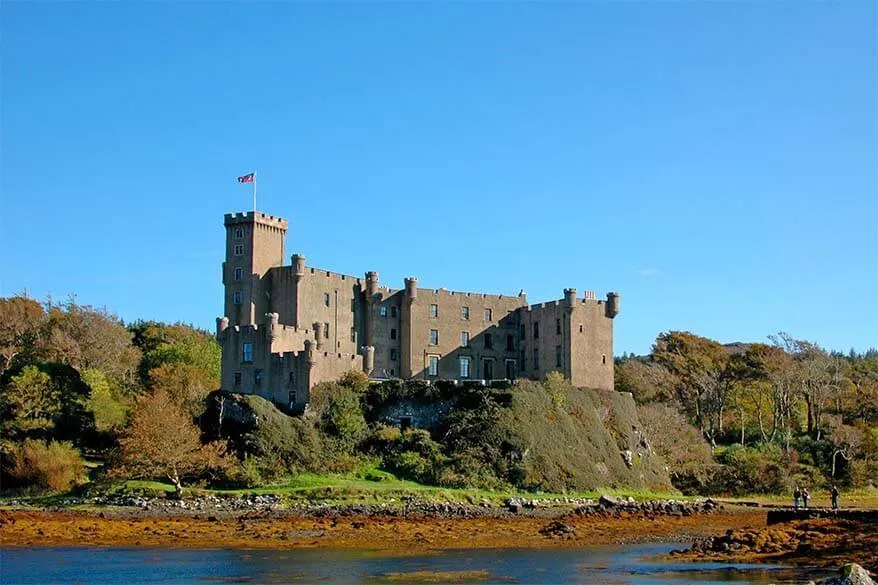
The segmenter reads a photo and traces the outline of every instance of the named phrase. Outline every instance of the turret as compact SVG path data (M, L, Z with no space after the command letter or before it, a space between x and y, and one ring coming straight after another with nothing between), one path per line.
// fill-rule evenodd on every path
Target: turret
M324 331L324 324L320 322L315 322L313 325L315 335L316 345L317 350L323 349L325 332Z
M409 302L415 301L417 297L417 287L418 281L417 277L409 277L405 279L405 291L406 297Z
M572 309L575 305L576 301L577 289L575 288L566 288L564 291L564 297L565 303L567 307Z
M307 356L307 360L310 367L312 367L316 362L315 347L315 343L310 340L306 340L304 344L305 350Z
M378 294L379 284L379 276L378 272L374 271L370 271L365 273L366 281L366 293L367 301L371 300L372 297Z
M614 292L610 292L607 294L606 311L606 316L610 318L614 318L618 315L620 307L619 306L620 301L620 297L618 293Z
M217 328L216 333L217 341L224 337L224 333L229 325L229 321L228 317L218 317L216 320L216 324Z
M368 375L374 370L374 358L375 348L372 346L367 346L363 348L363 368L364 372Z
M278 336L279 322L279 314L275 312L266 314L269 317L270 325L269 329L271 338L274 339Z
M294 274L296 277L300 277L304 276L305 272L305 264L306 256L299 254L292 254L291 261L294 268Z

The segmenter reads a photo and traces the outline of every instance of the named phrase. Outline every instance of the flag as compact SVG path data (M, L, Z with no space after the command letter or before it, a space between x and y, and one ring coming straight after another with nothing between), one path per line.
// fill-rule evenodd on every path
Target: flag
M255 172L254 172L241 176L238 177L237 180L240 183L253 183L255 179Z

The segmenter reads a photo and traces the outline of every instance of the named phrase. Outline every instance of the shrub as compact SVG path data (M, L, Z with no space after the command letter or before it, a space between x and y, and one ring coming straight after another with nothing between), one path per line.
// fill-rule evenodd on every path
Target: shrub
M85 464L78 451L70 443L53 441L48 443L29 439L20 444L12 444L9 453L9 465L7 471L10 477L21 486L39 491L66 491L85 478Z

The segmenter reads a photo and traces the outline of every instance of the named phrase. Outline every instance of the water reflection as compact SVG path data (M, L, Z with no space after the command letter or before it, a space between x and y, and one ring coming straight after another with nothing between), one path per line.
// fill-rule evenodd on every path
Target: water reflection
M549 584L564 583L638 585L662 585L742 583L797 583L828 575L827 571L814 571L758 565L680 564L649 561L649 556L667 552L682 545L637 545L622 547L597 547L579 550L517 550L501 549L455 550L432 554L402 557L388 557L368 551L328 549L292 550L231 550L60 548L11 549L0 551L0 581L4 584L71 583L116 585L162 583L316 583L337 584L360 583L375 585L408 583Z

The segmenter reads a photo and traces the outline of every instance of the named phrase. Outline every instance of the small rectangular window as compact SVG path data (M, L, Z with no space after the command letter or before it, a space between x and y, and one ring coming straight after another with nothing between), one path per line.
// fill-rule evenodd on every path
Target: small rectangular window
M493 314L492 313L492 309L488 308L486 308L484 312L485 321L490 322L492 321Z
M602 364L605 365L606 365L607 361L606 359L606 355L602 355Z
M391 348L390 351L390 360L392 361L396 361L397 359L397 351L395 348Z
M397 339L397 331L395 328L391 328L390 333L390 339L393 340Z
M506 340L506 350L509 351L514 351L514 335L509 334L511 335L507 335Z
M233 377L233 385L237 387L241 385L242 377L242 376L241 372L234 372Z
M437 304L431 304L430 307L430 317L433 318L437 318L438 316L439 309Z
M239 281L243 280L243 268L239 267L236 267L234 271L234 279L235 281Z
M431 355L428 358L428 374L431 376L438 376L439 360L439 356Z
M240 239L241 237L242 239L244 234L243 230L244 229L239 227L235 229L234 233L234 237Z
M351 332L350 339L352 343L356 343L357 339L357 335L356 328L351 328Z
M234 291L233 294L233 303L237 305L242 303L242 295L241 291Z
M469 320L469 307L467 306L462 306L461 309L461 319L464 320Z
M460 379L466 379L470 377L470 373L471 359L470 357L463 356L459 358L460 374Z
M261 386L262 384L263 377L263 373L261 369L258 369L254 370L254 386Z
M539 322L535 322L534 324L533 322L533 338L538 340L539 336Z
M292 371L288 373L288 381L289 385L294 386L296 385L296 375L294 371Z
M323 297L323 302L325 307L329 307L330 305L330 294L328 293L324 293Z
M324 339L329 339L330 337L330 327L329 323L324 323Z
M242 348L242 362L247 363L251 363L253 360L253 344L250 342L244 342Z
M539 368L539 350L534 348L533 353L533 364L532 366L534 370L538 370Z
M484 335L484 345L485 349L493 349L493 343L492 334L489 333Z
M561 335L562 333L562 320L560 319L556 319L556 334Z
M563 367L563 358L562 347L561 345L557 345L555 349L556 359L556 367Z
M390 314L391 318L396 318L397 316L397 307L395 306L391 306L390 309Z
M234 255L239 256L243 255L243 245L241 244L236 244L234 247Z
M379 312L380 316L385 317L387 316L387 306L385 305L381 305L379 309Z
M430 345L438 345L439 341L439 331L435 329L431 329L429 335L429 341Z
M468 347L469 345L469 332L463 330L460 334L460 343L461 347Z
M583 333L583 324L580 324L579 327L579 332L582 333Z

